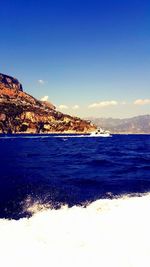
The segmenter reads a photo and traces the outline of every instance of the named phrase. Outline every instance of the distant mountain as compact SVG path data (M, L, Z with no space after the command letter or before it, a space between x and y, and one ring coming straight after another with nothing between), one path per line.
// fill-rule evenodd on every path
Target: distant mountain
M106 130L108 130L112 133L129 133L150 134L150 115L145 115L141 116L137 116L132 118L123 119L105 118L86 118L93 123L98 127L100 127Z
M56 110L55 106L49 102L41 101L24 92L22 86L18 80L10 76L4 74L0 74L0 133L87 133L92 131L96 129L96 128L93 124L81 119L77 117L70 116L62 113Z

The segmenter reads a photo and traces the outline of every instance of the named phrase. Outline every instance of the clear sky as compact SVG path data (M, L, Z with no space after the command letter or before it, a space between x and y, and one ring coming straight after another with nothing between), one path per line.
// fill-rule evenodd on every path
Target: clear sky
M82 117L92 116L101 117L131 117L137 115L150 113L150 0L25 0L5 0L0 3L1 14L0 19L0 72L14 76L22 82L25 91L40 99L44 97L53 103L63 112L78 115Z

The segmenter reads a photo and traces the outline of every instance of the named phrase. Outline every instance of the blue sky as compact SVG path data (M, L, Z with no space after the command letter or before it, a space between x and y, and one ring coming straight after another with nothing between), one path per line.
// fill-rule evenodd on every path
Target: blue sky
M1 54L0 58L1 66L0 72L8 74L17 77L23 84L25 91L40 99L45 96L61 110L66 113L74 114L83 117L89 116L104 117L129 117L137 115L150 113L150 0L33 0L28 1L12 0L7 0L1 2L1 14L0 18L1 32L0 50Z

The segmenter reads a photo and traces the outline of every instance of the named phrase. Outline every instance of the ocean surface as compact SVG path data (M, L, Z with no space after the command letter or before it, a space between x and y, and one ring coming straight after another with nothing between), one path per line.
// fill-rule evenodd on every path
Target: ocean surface
M78 266L105 266L126 267L150 266L150 233L149 229L150 219L150 135L116 135L106 138L63 136L38 136L34 135L6 136L0 135L0 249L4 266Z

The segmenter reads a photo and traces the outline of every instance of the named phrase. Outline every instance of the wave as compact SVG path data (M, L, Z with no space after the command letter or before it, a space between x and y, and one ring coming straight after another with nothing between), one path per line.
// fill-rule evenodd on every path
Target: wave
M69 135L65 134L67 135L62 134L58 135L48 134L50 135L43 135L45 134L41 135L40 134L38 135L21 135L17 134L19 135L5 136L0 136L0 139L38 139L53 138L60 138L63 139L64 137L66 141L69 138L88 138L89 141L89 138L93 140L93 137L95 140L95 137L98 138L101 138L101 136L99 137L99 136L91 136L87 134L83 134L79 135L80 134L73 135ZM105 137L106 139L105 135L103 138ZM111 137L110 135L109 137Z
M45 206L40 206L37 202L29 207L32 217L28 219L24 218L17 221L2 219L0 221L0 241L1 263L5 262L2 266L26 267L37 266L63 266L67 267L84 266L88 267L91 266L97 267L98 266L107 267L111 266L120 267L145 267L150 266L150 233L149 229L150 221L149 211L150 193L140 196L133 196L135 197L124 196L118 199L103 199L95 201L85 207L75 206L71 208L64 206L60 209L56 210Z
M8 135L4 136L0 136L0 139L24 139L28 138L26 139L32 139L37 138L35 139L39 138L37 139L46 138L78 138L87 137L91 137L87 135L66 135L62 134L58 135L51 134L47 135L42 134L41 136L40 134L38 135L34 134L30 135L25 135L27 134L21 135L22 134L18 135L20 134L16 135L12 135L8 136L10 135L6 136Z

